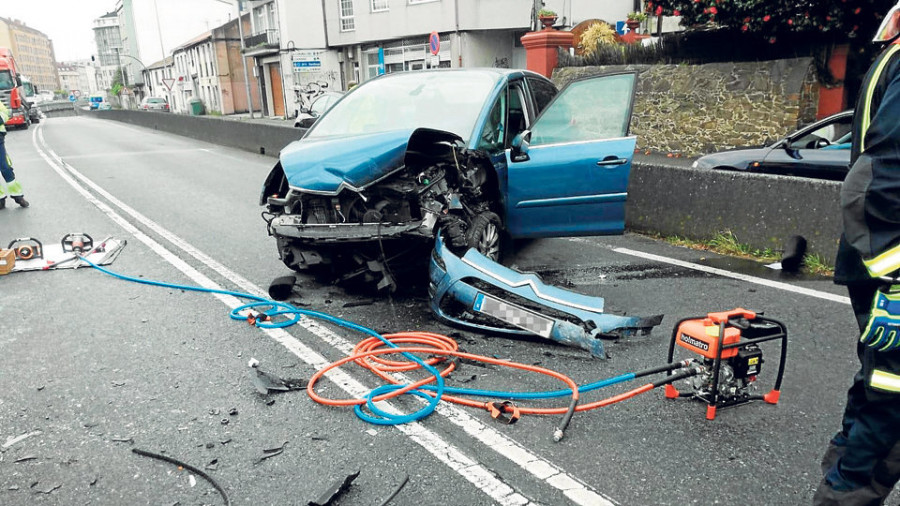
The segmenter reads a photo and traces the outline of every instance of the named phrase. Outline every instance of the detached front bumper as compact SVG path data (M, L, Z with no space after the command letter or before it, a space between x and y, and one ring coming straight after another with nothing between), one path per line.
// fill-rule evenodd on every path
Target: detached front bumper
M518 272L492 261L472 248L462 258L455 256L444 244L439 234L429 267L430 282L429 289L431 310L438 319L449 324L486 332L514 335L537 335L567 345L582 348L599 358L606 357L601 337L616 338L648 333L662 321L662 315L645 318L616 316L603 313L604 298L584 295L547 285L535 274Z

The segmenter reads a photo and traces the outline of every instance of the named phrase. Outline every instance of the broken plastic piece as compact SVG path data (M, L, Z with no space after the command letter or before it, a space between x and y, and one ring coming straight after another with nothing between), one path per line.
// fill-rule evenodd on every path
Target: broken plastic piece
M268 289L269 296L274 300L281 301L287 300L293 293L293 289L296 283L296 277L292 275L279 277L273 280Z
M259 362L252 358L250 362L251 372L251 377L258 392L265 395L271 392L298 390L304 390L308 384L308 380L304 379L283 379L276 375L263 371L258 368Z
M589 296L545 284L535 273L524 273L511 269L491 260L474 249L469 249L461 258L453 253L438 234L429 269L430 280L429 293L433 294L429 305L434 315L443 322L484 332L512 335L537 335L563 344L588 350L594 357L605 359L606 355L601 338L618 338L647 334L662 321L662 314L644 318L620 316L604 313L604 298Z
M347 490L355 479L359 476L360 471L358 471L341 480L336 482L324 493L316 500L308 502L308 506L326 506L331 505L334 500L341 494Z

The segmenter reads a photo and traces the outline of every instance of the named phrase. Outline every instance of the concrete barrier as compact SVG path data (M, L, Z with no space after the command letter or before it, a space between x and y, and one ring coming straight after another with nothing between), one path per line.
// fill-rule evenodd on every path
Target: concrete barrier
M158 112L120 110L90 111L79 110L78 114L96 118L114 120L208 142L232 147L261 154L277 156L281 149L291 142L300 138L300 132L287 121L285 126L258 122L227 119L213 116L195 116Z
M681 166L667 165L663 162L646 163L636 160L632 168L628 203L626 207L626 227L630 230L700 240L713 238L720 232L731 231L740 242L754 248L780 250L791 235L802 235L808 240L808 252L821 255L828 261L833 261L841 228L839 201L840 182L735 172L700 170ZM293 127L210 117L122 110L100 111L85 111L79 110L77 114L119 121L219 144L277 157L281 148L300 137L300 132Z
M49 102L43 102L37 105L46 118L57 117L72 116L77 115L75 111L76 107L70 101L53 101Z
M780 250L789 236L800 235L808 239L808 252L822 255L829 263L833 261L842 227L839 197L841 182L727 171L715 171L663 165L635 163L632 169L626 215L626 227L630 230L696 239L712 239L718 232L731 231L740 243L760 249Z

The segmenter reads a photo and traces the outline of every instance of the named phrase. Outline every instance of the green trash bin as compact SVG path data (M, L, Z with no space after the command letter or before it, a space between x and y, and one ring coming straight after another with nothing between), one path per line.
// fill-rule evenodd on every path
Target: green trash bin
M203 104L201 99L197 98L193 98L189 100L191 115L201 115L204 113L204 109Z

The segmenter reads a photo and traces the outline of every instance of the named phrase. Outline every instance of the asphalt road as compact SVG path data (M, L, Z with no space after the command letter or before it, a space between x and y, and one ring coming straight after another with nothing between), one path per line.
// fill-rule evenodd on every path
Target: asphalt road
M536 340L511 340L447 328L431 318L422 289L379 300L303 278L294 301L303 308L329 313L383 332L422 330L454 335L466 351L556 369L582 384L664 363L671 328L678 319L742 306L787 323L790 345L780 404L753 403L720 411L714 421L705 420L705 405L688 399L667 400L659 389L603 409L576 414L563 442L551 440L559 417L525 417L515 425L497 424L484 411L444 405L422 422L396 427L368 425L347 408L319 406L303 390L260 396L251 380L248 360L259 359L260 368L286 378L307 378L328 362L343 357L362 335L328 324L308 323L268 332L228 318L238 299L120 280L90 268L14 273L0 278L0 504L224 504L222 496L199 474L130 451L134 448L162 454L207 471L234 504L306 505L351 473L361 473L335 505L378 505L408 476L410 480L390 504L610 504L633 505L734 504L795 505L809 503L818 481L820 453L837 426L854 364L854 322L842 289L823 279L789 277L748 262L735 262L628 234L621 237L540 240L526 243L507 262L569 289L605 297L608 311L638 315L666 314L662 324L651 336L606 343L610 359L594 361L583 351ZM125 239L127 245L109 269L137 278L263 294L273 278L287 274L259 215L258 190L274 159L126 125L83 118L50 118L34 129L9 133L7 145L32 207L0 210L0 243L27 236L53 244L72 231ZM493 390L556 389L559 383L526 373L463 364L448 382ZM337 398L350 397L380 384L366 372L350 367L322 382L319 393ZM762 393L772 387L778 348L768 343L760 381ZM391 404L407 412L420 406L417 400L402 399ZM625 391L618 385L604 394Z

